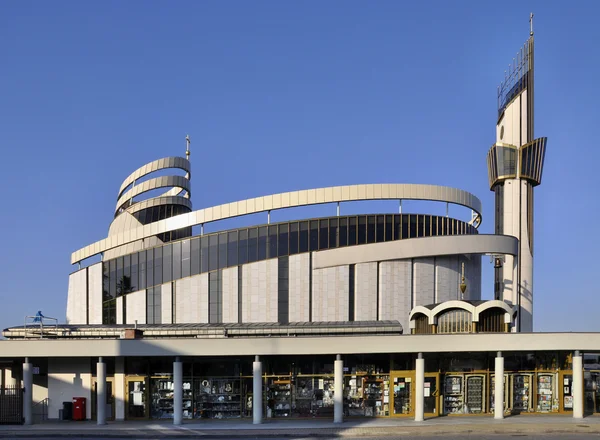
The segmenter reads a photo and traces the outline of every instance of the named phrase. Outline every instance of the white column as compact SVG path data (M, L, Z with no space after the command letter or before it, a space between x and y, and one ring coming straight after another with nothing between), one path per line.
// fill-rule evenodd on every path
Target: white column
M183 374L182 363L179 357L176 357L173 366L173 408L174 412L173 419L173 425L182 425L183 407Z
M25 362L23 364L23 383L24 389L23 412L25 425L32 425L33 423L32 403L33 399L33 365L30 363L28 358L25 358Z
M584 411L583 410L583 366L581 353L578 350L574 352L572 360L573 376L572 387L573 409L573 418L582 420Z
M263 416L262 412L263 410L263 404L262 400L263 395L262 384L262 364L260 360L259 356L256 356L253 365L253 424L261 424Z
M125 420L125 403L126 397L125 382L125 378L124 357L120 356L120 357L115 358L114 388L114 392L115 400L114 404L115 406L115 420Z
M96 401L97 415L97 424L102 425L106 424L106 365L103 361L103 357L99 357L97 364L96 381L97 382L96 391L97 403Z
M343 423L343 382L344 381L343 374L343 360L341 360L341 356L337 355L336 359L334 362L334 423Z
M424 361L422 353L419 353L416 362L415 385L415 421L420 422L424 420Z
M504 359L502 355L502 352L498 352L495 361L495 387L494 391L495 395L494 400L494 419L504 419Z

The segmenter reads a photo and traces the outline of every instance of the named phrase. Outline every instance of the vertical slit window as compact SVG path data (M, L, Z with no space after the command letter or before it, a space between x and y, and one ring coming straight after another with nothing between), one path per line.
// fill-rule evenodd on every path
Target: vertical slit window
M289 256L278 258L278 322L285 324L289 323Z
M349 266L349 321L355 321L355 265L353 264Z
M289 251L290 255L297 254L299 251L299 224L295 222L294 223L290 223L290 232Z
M405 239L410 238L410 234L409 219L410 221L409 215L403 215L405 214L401 215L402 221L402 239Z
M367 219L367 243L374 243L376 238L376 217L374 216L368 216Z
M258 234L258 261L266 260L267 256L267 244L268 228L265 226L259 227Z
M153 274L154 270L154 264L153 249L148 249L146 252L146 269L147 267L146 274L146 287L152 287L154 284L154 278Z
M337 247L338 239L338 220L337 218L335 219L330 219L329 222L329 248L333 249Z
M243 266L239 265L241 266L238 266L238 293L237 291L238 297L238 323L242 323L243 303L243 295L242 297L243 290Z
M387 243L387 241L392 241L393 239L393 215L386 215L385 218L385 232L384 239Z
M227 237L227 233L221 233L218 237L218 245L219 249L218 260L218 268L221 269L227 267L227 250L228 244Z
M299 253L303 253L308 251L308 238L309 240L308 234L309 230L308 221L302 221L299 225Z
M227 266L230 267L236 266L238 263L238 231L232 231L228 233Z
M173 280L177 280L182 278L182 261L181 242L176 242L172 244L172 281ZM163 283L165 283L171 280L165 279L164 278ZM166 265L166 260L164 260L162 265Z
M410 225L409 238L416 238L417 236L417 216L413 214L409 216L409 223Z
M319 220L319 249L321 250L328 249L329 247L329 228L328 219L323 219Z
M348 220L348 245L352 246L357 244L358 228L358 222L357 217L349 217Z
M122 289L123 277L123 257L120 257L116 259L116 296L119 296L123 295Z
M173 245L167 245L162 248L163 252L163 282L169 282L177 278L173 278L172 269L172 259Z
M201 256L200 260L201 264L201 273L205 273L208 272L209 262L209 237L207 236L202 236L201 239Z
M385 216L383 215L379 215L377 216L376 217L376 234L375 241L379 243L384 241L385 239Z
M402 239L402 215L398 214L397 214L393 216L394 220L394 240L398 240Z
M196 238L191 240L190 245L190 252L191 268L190 275L196 275L200 273L200 238Z
M190 240L185 240L181 242L181 278L190 277L191 268L191 245Z
M359 245L364 244L366 244L367 240L367 220L366 216L362 215L363 216L358 216L358 227L357 231L358 235L358 243Z
M163 259L162 250L161 246L154 249L154 284L157 285L162 284L162 265Z
M138 257L138 253L135 253L131 255L131 291L137 291L139 283L138 284L139 264Z
M146 274L147 270L146 257L146 251L142 251L138 253L139 265L139 282L137 288L137 290L142 290L146 288Z
M277 252L278 248L277 245L278 229L277 225L272 225L268 227L268 251L267 258L271 259L277 257Z
M429 215L425 215L424 218L424 228L425 228L424 232L424 236L427 237L432 235L431 230L431 216Z
M248 262L248 229L243 229L239 230L238 253L238 264L240 265L244 264Z
M348 245L348 219L346 218L339 218L339 247L344 247Z
M222 270L217 271L211 272L209 274L209 323L222 323Z
M314 220L310 221L310 228L309 249L310 251L314 251L318 250L318 233L319 231L318 226L318 222L317 220Z
M278 228L278 256L287 256L289 252L289 224L281 224Z
M258 228L250 228L248 232L249 232L248 247L248 262L253 262L257 261L258 253Z
M209 263L208 268L209 272L218 269L218 244L219 238L218 240L218 235L214 234L208 236L208 241L209 245L208 256Z

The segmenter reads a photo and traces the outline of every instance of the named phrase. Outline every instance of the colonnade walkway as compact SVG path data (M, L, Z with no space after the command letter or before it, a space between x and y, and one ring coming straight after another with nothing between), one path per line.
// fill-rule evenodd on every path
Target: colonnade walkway
M490 415L482 416L455 416L428 418L418 423L411 418L347 419L342 423L335 423L331 420L308 419L294 420L269 419L258 425L244 419L190 421L176 426L168 422L140 421L126 421L110 422L99 427L94 421L78 422L45 422L33 425L7 426L0 426L0 438L21 438L48 437L54 435L69 438L101 437L138 438L207 438L306 437L322 437L320 438L401 435L434 435L439 434L460 436L462 434L543 434L556 433L573 434L577 433L600 434L600 416L589 416L578 420L568 415L521 415L508 417L503 420L496 420Z

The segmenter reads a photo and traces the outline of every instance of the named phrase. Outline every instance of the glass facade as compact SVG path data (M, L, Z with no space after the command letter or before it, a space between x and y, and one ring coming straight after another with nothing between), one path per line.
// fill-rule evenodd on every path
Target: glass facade
M477 234L476 228L461 220L430 215L410 214L389 214L385 215L365 215L325 218L252 227L198 236L167 244L103 262L104 286L104 299L108 301L124 294L190 276L271 258L284 257L300 253L356 245L439 235L468 235Z
M191 212L191 208L181 205L162 205L150 207L136 212L132 215L143 225L149 224L161 220L182 214ZM159 234L157 236L162 242L169 242L191 236L192 232L192 228L190 227L180 229Z

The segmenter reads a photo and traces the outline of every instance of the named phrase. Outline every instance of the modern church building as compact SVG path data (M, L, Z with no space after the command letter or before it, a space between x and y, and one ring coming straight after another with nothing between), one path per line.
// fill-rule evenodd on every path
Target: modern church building
M361 184L280 193L194 210L192 204L192 170L188 137L186 157L169 157L146 164L131 173L121 184L107 237L74 252L70 259L75 268L69 278L65 324L52 323L38 315L28 325L4 329L0 350L0 404L22 397L12 416L29 424L41 418L69 418L74 400L76 417L98 420L171 419L178 425L185 419L252 418L256 424L267 418L328 417L339 423L346 417L413 417L417 422L428 416L469 414L554 413L571 412L575 418L600 410L600 367L590 354L600 351L600 334L533 333L533 287L534 188L541 183L547 139L534 136L534 43L532 34L499 89L495 141L487 155L490 189L495 192L494 234L479 233L483 210L478 197L466 191L443 186L408 184ZM423 200L462 206L467 218L423 212L402 212L402 201ZM323 205L324 217L271 222L271 212L311 205ZM396 200L394 212L349 213L350 202ZM491 257L495 266L494 300L482 300L481 265ZM263 220L251 226L204 233L220 221L259 213Z

